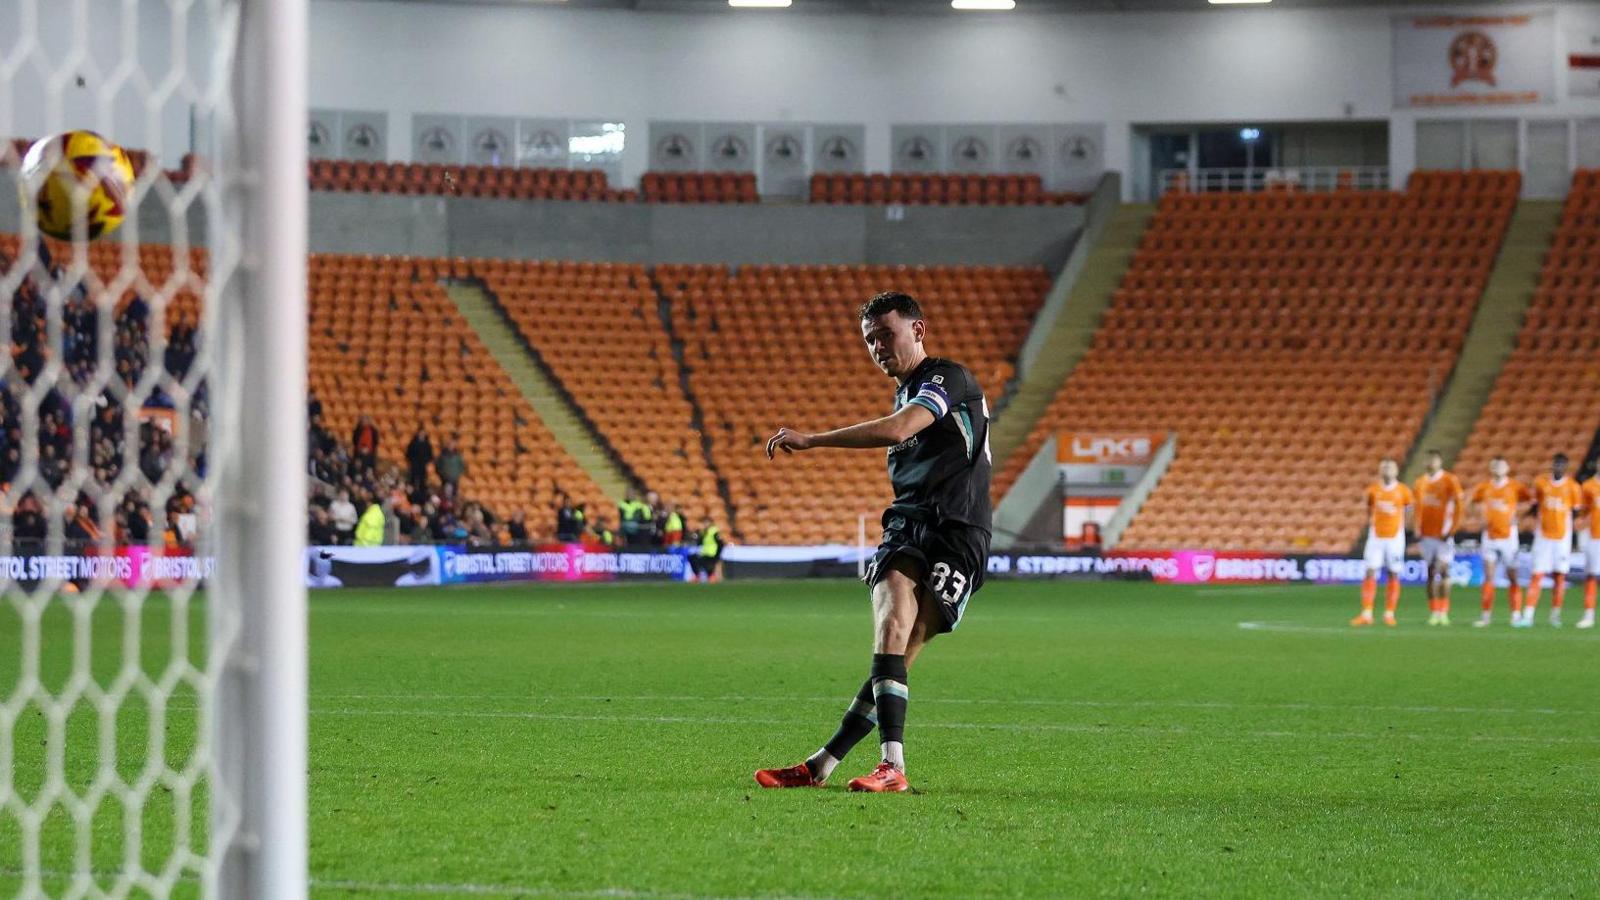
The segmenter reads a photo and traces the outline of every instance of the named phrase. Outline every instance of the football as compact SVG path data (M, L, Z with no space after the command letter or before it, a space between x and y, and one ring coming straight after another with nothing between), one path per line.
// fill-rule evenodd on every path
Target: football
M23 158L20 183L25 209L32 197L36 221L41 232L53 238L68 240L73 239L75 219L82 218L87 239L93 240L113 232L123 221L135 176L129 156L122 148L94 132L75 130L40 139L31 146Z

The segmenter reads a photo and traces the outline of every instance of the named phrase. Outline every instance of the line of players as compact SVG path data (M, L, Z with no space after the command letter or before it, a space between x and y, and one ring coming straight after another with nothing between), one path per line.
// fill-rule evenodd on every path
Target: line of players
M1510 477L1509 464L1500 456L1489 462L1490 479L1465 492L1459 479L1445 468L1439 451L1428 451L1426 471L1411 488L1398 480L1399 464L1391 457L1379 461L1378 478L1364 492L1369 526L1364 555L1366 574L1361 587L1361 612L1349 623L1355 627L1372 626L1379 571L1388 570L1383 624L1394 627L1407 539L1407 513L1409 509L1428 576L1429 625L1450 625L1450 570L1455 554L1454 535L1464 513L1476 516L1483 526L1480 541L1483 570L1481 613L1474 627L1487 627L1491 622L1499 571L1508 575L1512 627L1531 628L1546 575L1552 579L1552 605L1548 623L1559 628L1576 527L1586 527L1584 615L1576 627L1586 630L1595 626L1597 584L1600 580L1600 475L1581 483L1567 475L1569 460L1565 454L1554 455L1549 474L1539 476L1531 489ZM1519 584L1517 565L1520 548L1518 522L1525 513L1537 516L1531 551L1531 571L1525 585Z

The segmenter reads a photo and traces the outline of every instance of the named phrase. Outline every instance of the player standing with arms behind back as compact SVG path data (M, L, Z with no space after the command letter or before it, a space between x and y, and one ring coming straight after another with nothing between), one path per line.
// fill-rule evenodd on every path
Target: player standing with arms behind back
M1440 450L1429 450L1426 455L1427 471L1416 480L1414 491L1418 513L1419 548L1427 570L1427 587L1430 606L1429 625L1449 625L1449 616L1451 567L1455 556L1454 534L1464 506L1464 491L1459 479L1445 468Z
M868 568L874 623L874 644L870 675L845 713L836 733L824 746L798 766L756 771L755 778L764 788L822 786L838 762L876 726L880 729L882 760L873 772L848 783L852 791L901 792L910 790L905 774L903 735L908 699L907 670L929 640L958 626L971 595L984 583L991 529L988 411L983 393L969 371L952 361L926 356L926 324L916 300L900 292L879 293L860 309L861 334L875 364L898 383L892 415L816 435L782 427L766 444L767 456L824 447L859 449L888 448L887 466L895 498L883 517L884 536Z
M1535 481L1534 493L1538 508L1538 528L1534 536L1532 559L1532 575L1521 617L1513 619L1513 627L1532 627L1544 576L1553 575L1552 606L1549 622L1552 627L1560 627L1566 579L1571 559L1574 511L1582 505L1582 495L1575 480L1567 476L1568 457L1558 452L1552 459L1550 475L1542 475Z
M1469 500L1478 507L1484 526L1480 540L1483 574L1481 613L1474 627L1487 627L1491 622L1496 589L1496 573L1504 570L1508 579L1509 602L1513 623L1520 618L1523 598L1515 569L1519 548L1518 522L1522 505L1533 499L1532 492L1525 486L1509 477L1509 464L1504 457L1496 456L1489 463L1491 480L1476 484Z
M1365 495L1369 525L1364 554L1366 574L1361 587L1362 610L1351 622L1352 627L1372 626L1378 571L1388 569L1384 625L1392 627L1396 625L1396 612L1400 591L1400 579L1404 563L1406 537L1404 528L1406 508L1415 505L1412 491L1398 480L1399 466L1393 458L1384 458L1379 463L1378 480L1367 487Z
M1600 584L1600 472L1597 472L1581 485L1585 517L1588 521L1585 550L1585 570L1584 613L1577 627L1581 629L1594 628L1597 596L1597 588Z

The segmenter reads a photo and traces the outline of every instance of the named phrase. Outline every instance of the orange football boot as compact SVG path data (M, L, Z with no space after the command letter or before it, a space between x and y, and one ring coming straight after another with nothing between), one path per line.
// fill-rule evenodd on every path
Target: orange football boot
M882 761L870 774L853 779L848 784L848 790L859 792L907 792L911 789L903 771L887 761Z
M815 779L809 767L802 763L791 767L757 770L754 774L755 781L764 788L821 787L824 783Z

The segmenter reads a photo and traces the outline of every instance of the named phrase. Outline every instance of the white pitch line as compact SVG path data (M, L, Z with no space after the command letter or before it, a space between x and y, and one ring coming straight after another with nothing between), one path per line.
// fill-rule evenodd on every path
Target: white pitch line
M639 898L643 900L741 900L745 898L762 898L766 900L815 900L802 895L779 894L735 895L641 891L624 888L600 888L575 890L528 886L473 883L437 883L379 882L348 879L312 877L308 883L313 888L369 893L377 892L421 895L496 896L518 896L570 898ZM81 873L56 869L39 869L36 874L41 879L76 878ZM88 873L91 878L102 880L118 878L123 874L119 871L95 870ZM0 868L0 877L23 878L29 873L20 868ZM177 880L184 883L196 883L199 879L191 873L181 873Z
M765 898L769 900L808 900L803 896L770 894L748 895L714 895L698 893L678 893L643 891L621 888L605 888L581 890L569 890L513 885L462 883L430 883L372 882L338 879L313 878L310 883L312 887L330 890L346 890L361 893L379 892L423 895L494 896L518 896L570 898L639 898L643 900L737 900L741 898Z
M1278 730L1209 732L1182 726L1139 726L1054 723L919 722L912 725L915 729L982 730L1025 732L1054 732L1117 735L1124 734L1147 734L1259 739L1338 739L1373 740L1396 738L1418 741L1470 741L1495 743L1600 745L1600 736L1588 737L1435 734L1411 732L1304 732ZM311 709L312 716L427 718L467 718L608 723L741 725L777 726L794 724L791 720L721 717L594 715L493 711L378 709L322 709Z
M1237 622L1238 629L1255 632L1356 635L1366 632L1393 635L1398 637L1434 639L1446 636L1455 631L1470 631L1474 633L1471 640L1496 639L1528 641L1529 635L1507 629L1489 630L1455 626L1448 630L1432 629L1424 631L1412 628L1402 628L1398 630L1375 626L1363 629L1354 628L1347 625L1308 625L1296 623L1249 620ZM1596 641L1596 636L1573 633L1545 633L1540 636L1542 640L1581 641Z
M1224 701L1046 699L962 698L918 697L917 705L1035 706L1104 709L1158 709L1273 710L1305 712L1392 712L1430 714L1469 714L1597 715L1597 711L1530 707L1525 708L1422 705L1384 705L1285 703L1245 703ZM310 699L359 701L378 700L450 701L468 700L538 702L681 702L686 703L805 702L849 704L838 696L664 695L550 695L544 696L505 694L416 694L396 693L356 694L315 694Z

